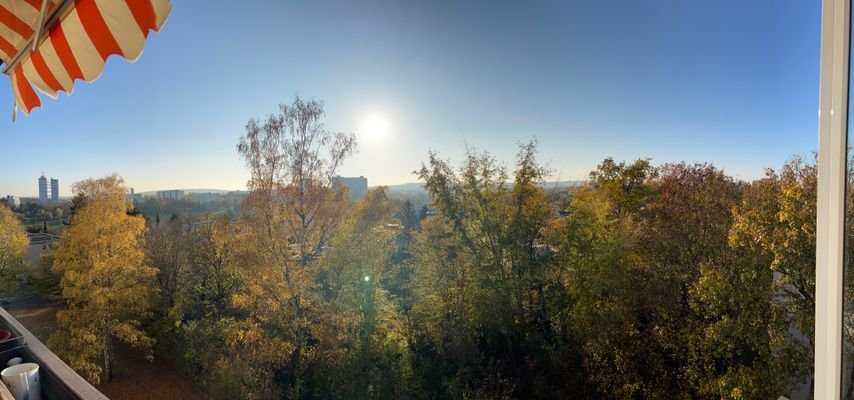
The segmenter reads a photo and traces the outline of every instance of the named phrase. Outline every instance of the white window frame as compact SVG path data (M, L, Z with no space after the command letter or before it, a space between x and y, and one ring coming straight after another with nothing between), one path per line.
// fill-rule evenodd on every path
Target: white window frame
M843 297L843 272L845 256L845 211L849 70L850 30L850 0L822 0L821 51L819 123L816 267L816 281L814 393L817 400L841 400L843 347L842 337Z

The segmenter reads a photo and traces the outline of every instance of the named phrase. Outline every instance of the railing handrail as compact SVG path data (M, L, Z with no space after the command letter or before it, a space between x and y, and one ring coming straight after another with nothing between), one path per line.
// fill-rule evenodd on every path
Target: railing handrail
M0 307L0 318L5 324L19 335L23 337L23 342L32 353L39 363L40 367L51 371L52 373L68 390L81 399L101 399L108 400L108 398L88 382L80 376L41 342L37 338L9 313L4 308Z

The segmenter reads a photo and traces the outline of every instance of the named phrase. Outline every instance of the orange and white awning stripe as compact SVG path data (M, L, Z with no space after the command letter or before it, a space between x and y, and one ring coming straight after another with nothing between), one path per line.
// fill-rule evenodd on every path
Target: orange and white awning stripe
M62 13L57 21L45 29L42 41L35 50L20 60L9 73L17 107L26 114L42 104L33 87L55 99L59 90L71 94L76 79L92 82L102 73L106 59L113 54L118 54L130 61L135 61L140 55L150 30L159 31L171 11L169 0L74 0L73 5ZM0 0L0 57L8 64L17 52L21 51L35 30L34 26L38 24L39 9L43 0ZM20 22L12 22L7 14L13 14ZM47 8L54 7L58 0L50 0ZM26 25L32 20L36 21L26 29ZM10 11L13 2L18 8ZM12 46L16 51L12 55Z
M0 0L0 59L7 63L22 49L26 42L34 33L39 17L42 4L42 0ZM52 0L48 2L48 11L52 10L56 5L58 0Z

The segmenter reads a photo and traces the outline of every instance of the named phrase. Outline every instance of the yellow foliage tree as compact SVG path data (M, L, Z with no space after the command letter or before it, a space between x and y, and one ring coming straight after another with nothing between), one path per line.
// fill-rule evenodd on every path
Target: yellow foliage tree
M142 242L146 224L142 218L128 215L129 205L123 180L117 174L98 179L91 179L75 183L73 189L76 195L82 195L86 202L72 220L72 225L65 230L58 243L53 268L61 277L62 294L69 307L57 313L57 320L60 328L50 339L50 343L72 367L92 382L99 383L102 375L108 382L112 378L114 353L112 342L114 338L147 352L149 358L153 342L139 326L148 312L154 292L153 281L157 271L144 263Z
M12 211L5 207L0 207L0 293L8 293L16 288L20 282L18 278L27 260L27 254L28 238L22 225L18 219Z
M268 116L265 121L251 120L246 127L246 133L241 139L237 149L252 173L247 185L250 192L244 204L243 220L257 248L256 257L245 265L246 273L252 278L246 280L244 293L233 296L233 304L248 314L233 334L250 364L259 366L260 370L271 372L270 366L274 366L278 387L266 387L264 382L250 384L252 390L271 398L277 391L295 399L303 396L304 376L315 356L313 332L324 315L315 289L322 256L347 210L348 205L347 194L335 181L340 165L355 149L355 137L351 134L327 132L321 121L324 114L322 101L296 99L291 105L282 105L278 114Z

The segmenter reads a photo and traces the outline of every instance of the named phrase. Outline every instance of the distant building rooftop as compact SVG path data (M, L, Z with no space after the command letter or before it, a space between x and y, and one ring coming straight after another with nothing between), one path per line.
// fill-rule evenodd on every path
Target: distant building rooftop
M368 180L364 176L354 177L347 177L335 176L333 179L333 185L343 185L349 188L350 195L350 199L354 201L358 200L364 197L368 190Z

